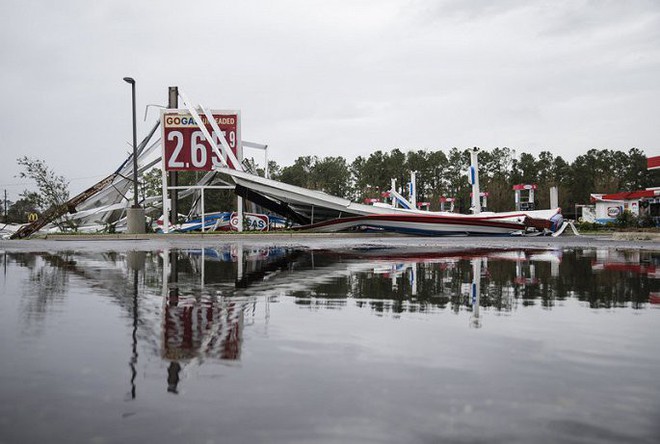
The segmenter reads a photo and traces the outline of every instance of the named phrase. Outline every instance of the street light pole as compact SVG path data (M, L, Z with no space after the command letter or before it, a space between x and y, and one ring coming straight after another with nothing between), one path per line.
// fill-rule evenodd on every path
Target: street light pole
M128 222L127 232L132 234L145 232L145 222L144 211L140 206L138 202L138 172L137 151L136 118L136 99L135 80L130 77L124 77L123 80L131 85L132 91L132 122L133 136L133 175L134 203L127 213L127 224Z
M136 104L135 81L132 77L124 77L123 80L131 85L132 93L132 109L133 151L133 170L134 192L134 203L133 207L135 208L139 207L138 198L138 168L137 159L136 126Z

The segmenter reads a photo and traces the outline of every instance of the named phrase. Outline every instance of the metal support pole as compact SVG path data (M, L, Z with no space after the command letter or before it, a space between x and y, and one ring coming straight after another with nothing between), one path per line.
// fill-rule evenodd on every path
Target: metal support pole
M244 230L243 218L244 218L243 202L243 198L241 196L237 196L237 216L238 220L237 231L239 232L243 232Z
M133 195L134 193L133 206L127 210L127 233L136 234L145 232L145 215L144 210L140 207L138 199L138 172L137 149L136 113L136 83L134 79L130 77L124 77L123 80L131 85L132 93L132 121L133 157Z
M205 231L205 198L204 189L202 186L201 191L201 230L203 234Z
M416 187L416 173L413 171L411 171L410 200L411 206L412 204L412 209L416 209L417 207L416 192L417 192Z
M558 199L558 187L553 185L550 189L550 209L554 209L559 207Z
M266 145L264 149L265 163L265 178L270 179L269 169L268 150L268 146Z
M171 206L170 219L174 225L178 222L178 189L171 189ZM168 94L168 109L174 109L178 108L178 87L174 86L169 87ZM169 186L178 186L178 171L169 171Z
M472 200L473 214L479 214L481 211L480 193L479 184L478 161L478 154L479 148L475 147L470 152L471 159L472 189Z
M136 92L135 79L126 76L123 80L130 84L131 84L132 96L132 131L133 141L132 145L133 149L133 176L134 202L133 207L135 208L139 207L138 198L138 166L137 157L136 114Z

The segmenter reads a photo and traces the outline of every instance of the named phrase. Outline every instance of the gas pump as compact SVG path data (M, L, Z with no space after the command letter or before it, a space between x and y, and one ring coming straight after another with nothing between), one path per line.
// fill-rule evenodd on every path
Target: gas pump
M489 195L489 192L480 192L479 195L479 199L480 207L481 211L487 211L487 199ZM471 198L474 203L474 198L473 193L470 193Z
M534 192L537 188L537 184L520 184L512 186L515 194L515 207L516 211L530 211L535 209L534 198Z
M452 197L448 197L442 196L439 201L440 201L440 211L443 211L454 212L454 207L455 201L456 199ZM449 203L449 208L447 209L445 205Z

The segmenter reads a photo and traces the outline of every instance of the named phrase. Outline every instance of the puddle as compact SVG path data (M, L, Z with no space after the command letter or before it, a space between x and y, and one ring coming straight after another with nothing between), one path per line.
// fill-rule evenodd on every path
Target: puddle
M219 248L102 252L0 252L0 350L4 359L0 360L0 442L125 442L140 439L165 442L550 442L595 439L599 442L652 442L658 438L660 345L655 340L660 322L660 252L601 248L525 249L394 248L376 245L336 249L276 247L258 248L237 244Z

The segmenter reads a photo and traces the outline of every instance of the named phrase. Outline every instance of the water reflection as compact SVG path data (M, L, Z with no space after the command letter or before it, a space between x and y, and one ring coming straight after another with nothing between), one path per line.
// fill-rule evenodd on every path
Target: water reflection
M655 442L660 388L654 374L660 354L652 335L658 324L659 254L652 251L592 249L399 249L367 246L337 250L294 248L253 248L231 245L215 248L125 252L10 253L0 255L5 270L0 315L2 364L0 435L8 442L62 441L85 442L131 442L145 436L164 442L351 442L368 440L386 442L504 442L512 439L524 442L567 442L592 439L609 442Z
M660 252L639 250L576 249L563 251L554 249L512 250L508 249L430 250L402 250L383 248L324 250L281 248L244 249L240 244L223 248L119 253L8 253L5 259L30 270L29 283L25 290L26 315L43 314L65 296L70 278L80 279L95 288L103 288L131 314L138 312L136 293L141 283L143 291L161 294L165 302L163 356L191 358L204 346L202 354L237 360L240 354L236 346L240 336L235 327L256 296L292 296L300 306L338 308L350 302L380 313L389 312L396 313L448 308L456 312L464 308L472 310L478 297L480 307L508 312L520 305L541 305L550 309L559 301L574 298L588 303L591 308L631 307L638 309L656 301L658 289ZM222 332L221 337L205 341L205 332ZM234 344L218 348L218 342Z
M51 309L64 302L71 281L100 290L123 309L131 323L130 398L137 397L135 385L139 343L168 362L166 384L168 392L177 393L181 369L192 360L214 359L228 364L241 360L244 327L254 322L257 301L264 304L266 319L270 316L269 305L284 297L292 297L298 307L309 310L340 309L348 304L367 309L380 316L448 310L454 313L470 312L468 326L480 329L488 312L505 314L527 306L539 305L549 310L571 297L593 309L626 307L641 309L658 304L660 253L651 251L592 249L531 249L522 250L500 249L436 250L415 248L405 250L374 247L338 250L279 248L248 249L239 244L217 248L118 253L6 253L2 259L6 268L8 261L29 270L29 285L25 286L22 302L26 329L39 332L39 323Z
M298 305L337 308L353 301L359 306L369 307L378 313L389 312L397 313L449 308L456 312L474 305L474 283L478 286L479 306L500 311L511 311L519 305L540 305L550 309L559 301L574 298L588 303L591 308L633 307L643 308L658 287L656 267L660 256L657 252L606 250L490 250L479 249L452 251L404 251L375 248L362 250L331 251L327 250L261 252L255 260L243 259L251 268L238 278L236 289L249 287L255 291L276 290L276 293L295 297Z

